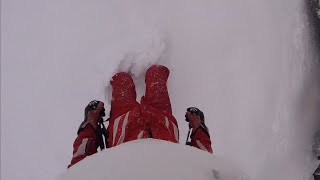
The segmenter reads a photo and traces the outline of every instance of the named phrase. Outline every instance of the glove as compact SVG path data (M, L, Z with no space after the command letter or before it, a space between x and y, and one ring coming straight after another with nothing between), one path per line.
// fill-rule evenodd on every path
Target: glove
M96 129L98 125L98 123L103 121L103 117L105 116L105 112L104 103L100 101L94 100L93 100L86 106L85 111L85 116L84 120L81 124L78 130L78 134L84 129L87 124L91 124L92 125L94 129Z
M206 134L210 137L209 131L206 125L205 124L205 120L204 115L202 111L195 107L190 107L189 109L188 107L185 117L186 117L186 121L189 122L189 127L193 129L193 131L191 132L195 133L199 128L203 129Z
M200 117L196 115L189 112L186 112L186 116L189 121L189 126L191 126L191 128L196 129L200 126Z
M204 118L205 120L204 115L202 111L195 107L190 107L189 109L188 107L185 117L186 117L186 121L190 123L188 124L192 127L190 128L196 129L201 125L205 126L204 120Z

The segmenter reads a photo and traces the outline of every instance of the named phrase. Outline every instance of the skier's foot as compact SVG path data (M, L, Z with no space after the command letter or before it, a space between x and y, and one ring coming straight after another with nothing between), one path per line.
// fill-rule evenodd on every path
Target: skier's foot
M169 70L166 66L160 65L153 65L147 70L145 78L146 83L157 81L162 81L166 82L169 76L170 71Z
M137 104L136 99L136 94L135 85L132 78L128 73L124 72L120 72L120 73L115 74L110 82L112 86L112 90L111 111L111 116L120 114L123 112L121 111L126 111L132 107L133 105Z
M154 108L165 112L172 113L171 105L167 87L167 81L170 72L168 68L164 66L160 65L153 65L147 70L145 78L146 86L146 92L145 99L147 103L148 104Z

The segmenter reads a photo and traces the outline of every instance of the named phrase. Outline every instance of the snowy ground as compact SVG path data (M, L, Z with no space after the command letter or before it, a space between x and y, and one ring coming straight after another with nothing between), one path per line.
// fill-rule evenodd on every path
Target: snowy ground
M314 47L308 19L304 10L304 2L300 0L248 0L238 1L208 0L195 1L185 0L154 0L120 1L116 0L100 1L71 0L67 1L17 0L2 0L1 13L1 180L33 179L31 180L54 179L65 170L71 159L72 145L77 129L83 118L84 107L91 99L99 99L107 102L108 82L113 73L120 69L125 69L130 66L137 82L139 94L143 93L142 76L148 64L156 62L169 66L171 70L169 88L174 113L179 122L180 130L180 142L184 143L188 127L184 120L185 109L190 106L197 106L204 111L213 140L215 154L232 160L254 179L305 180L309 179L316 166L316 162L311 153L312 137L320 125L317 121L320 101L319 68L319 55Z
M100 180L127 180L138 179L142 180L146 179L161 180L165 179L204 180L249 180L248 176L229 162L224 159L213 156L209 153L192 147L169 142L150 139L146 140L133 141L119 145L120 146L96 154L86 159L72 167L65 173L58 178L58 180L85 180L89 179Z

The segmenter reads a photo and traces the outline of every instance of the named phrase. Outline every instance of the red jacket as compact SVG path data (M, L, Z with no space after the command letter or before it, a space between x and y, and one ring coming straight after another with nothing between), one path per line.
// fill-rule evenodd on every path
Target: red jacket
M74 142L73 147L73 156L70 164L68 167L68 168L85 158L85 157L96 153L97 151L96 135L95 130L91 124L87 124L83 130L78 134L78 136Z

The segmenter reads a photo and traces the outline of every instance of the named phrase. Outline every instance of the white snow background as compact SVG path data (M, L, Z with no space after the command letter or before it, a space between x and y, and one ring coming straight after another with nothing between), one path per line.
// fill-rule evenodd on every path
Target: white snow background
M47 179L52 180L65 171L72 157L72 144L76 136L77 128L82 121L84 108L91 99L103 100L108 107L108 82L116 71L130 68L137 82L139 96L143 93L143 74L149 64L156 62L167 65L171 71L169 87L173 110L180 126L180 142L185 143L188 125L184 120L185 109L190 106L196 106L204 111L213 142L214 153L218 156L230 159L253 179L260 180L309 180L317 162L311 153L312 137L319 126L318 118L319 114L319 54L315 51L312 38L309 33L310 24L307 18L303 0L244 0L240 1L206 0L193 1L189 0L132 0L90 0L45 1L41 0L1 0L1 180L18 180L22 179L39 180Z

